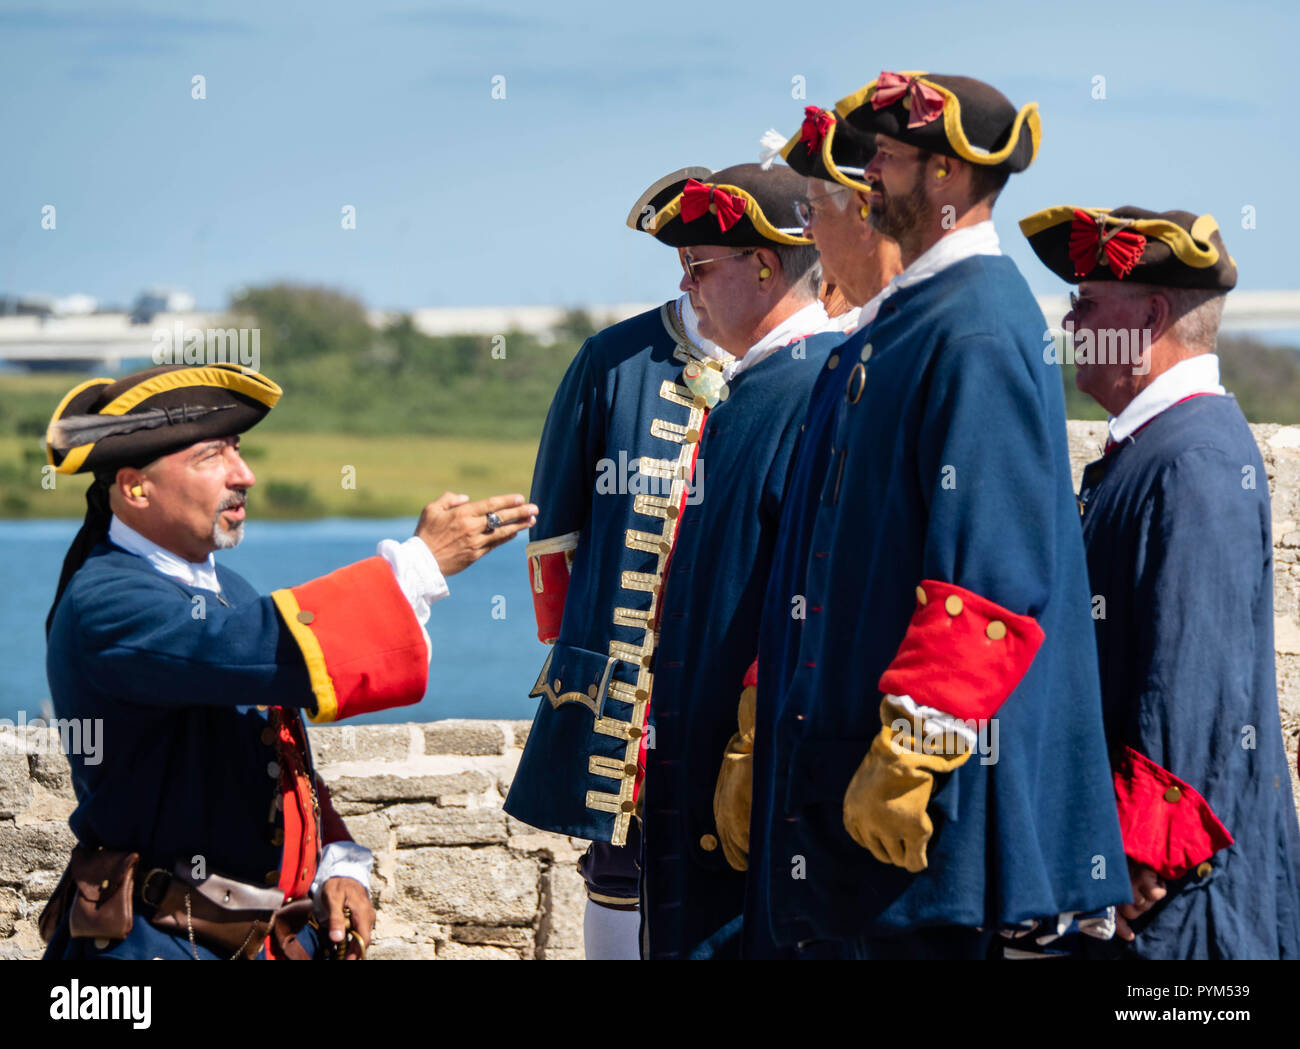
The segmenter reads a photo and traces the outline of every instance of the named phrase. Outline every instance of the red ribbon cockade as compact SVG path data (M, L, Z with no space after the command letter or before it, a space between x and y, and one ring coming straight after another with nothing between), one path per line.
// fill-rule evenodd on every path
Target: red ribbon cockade
M874 109L879 110L892 104L907 96L910 100L908 128L913 129L935 120L942 114L945 103L945 96L929 85L922 83L918 77L908 77L892 72L880 72L871 101Z
M720 230L726 232L744 216L746 204L744 199L715 186L709 185L692 178L688 180L682 192L681 217L684 222L694 221L709 211L713 211L716 216Z
M819 152L827 134L834 125L835 119L832 114L816 106L806 106L805 111L805 117L801 127L801 139L805 145L810 156Z
M1141 258L1145 248L1146 237L1121 225L1106 229L1103 218L1096 219L1080 209L1075 209L1068 250L1078 278L1086 277L1103 259L1118 280L1129 274Z

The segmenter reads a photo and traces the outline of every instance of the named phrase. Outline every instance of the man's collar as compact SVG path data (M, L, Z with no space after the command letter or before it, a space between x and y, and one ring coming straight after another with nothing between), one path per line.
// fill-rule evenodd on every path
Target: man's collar
M190 587L220 592L221 587L217 574L214 557L210 554L205 562L193 563L158 545L124 523L121 519L114 515L111 520L108 535L109 541L128 552L144 558L160 573L175 579Z
M822 332L839 330L837 324L828 316L822 302L814 300L806 306L789 316L749 348L743 356L724 366L724 377L729 380L755 365L781 348L803 336L808 336Z
M1001 256L999 240L992 220L986 220L971 226L955 230L945 235L932 245L890 282L890 286L904 288L920 282L958 262L977 255Z
M1109 420L1108 431L1110 441L1114 443L1122 442L1163 411L1185 398L1198 394L1225 394L1226 390L1220 383L1219 359L1215 353L1196 355L1180 362L1159 375L1135 397L1120 413Z

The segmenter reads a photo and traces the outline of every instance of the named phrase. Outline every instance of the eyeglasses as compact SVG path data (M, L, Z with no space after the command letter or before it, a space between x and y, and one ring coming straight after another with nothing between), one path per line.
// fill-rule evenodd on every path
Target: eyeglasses
M847 191L850 187L841 187L815 197L794 201L794 209L796 217L803 227L810 227L815 220L817 215L816 201L827 199Z
M687 274L692 281L696 281L700 278L696 271L697 268L705 265L732 258L752 255L756 249L748 249L746 250L712 258L699 260L694 259L688 254L683 255L683 264Z

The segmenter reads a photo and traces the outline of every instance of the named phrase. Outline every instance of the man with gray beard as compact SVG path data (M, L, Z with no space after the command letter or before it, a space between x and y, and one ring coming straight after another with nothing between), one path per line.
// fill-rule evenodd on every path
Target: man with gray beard
M60 474L93 473L85 522L67 555L47 625L47 675L57 716L102 723L102 761L68 754L78 805L68 820L79 844L39 923L51 959L362 958L375 920L369 897L370 853L352 840L314 770L301 710L318 723L418 702L425 692L431 648L424 626L432 604L448 595L446 579L536 520L521 494L476 501L449 492L424 508L411 540L380 542L376 556L266 597L213 559L213 552L239 544L254 475L239 453L239 435L258 423L280 399L281 388L256 371L232 365L154 368L116 380L93 379L69 391L54 413L46 437L49 464Z

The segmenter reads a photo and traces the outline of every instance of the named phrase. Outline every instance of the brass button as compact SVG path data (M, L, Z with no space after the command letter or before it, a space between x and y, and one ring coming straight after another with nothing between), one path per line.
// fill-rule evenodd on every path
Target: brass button
M827 370L834 370L839 364L839 354L833 354L827 359Z
M652 665L653 661L653 656L650 654L646 654L642 656L641 661L642 665L648 668Z
M108 947L110 941L106 938L94 938L94 945L96 949L102 950Z
M277 884L279 880L279 871L268 871L264 877L264 883L269 886L272 886Z
M560 678L555 678L557 679L553 679L552 686L552 690L557 692L561 690L562 684Z
M707 833L702 835L699 841L700 847L706 851L711 852L717 849L719 843L717 838L713 834Z
M644 689L636 689L635 696L636 701L641 703L648 702L650 696L648 691Z
M997 620L993 620L986 626L986 634L989 639L996 641L1001 640L1007 635L1007 626L1001 621Z
M957 595L953 594L948 597L945 602L945 610L949 615L954 617L960 614L964 607L962 599Z
M270 837L270 843L275 846L282 846L284 839L284 833L282 829L276 829Z
M275 742L276 734L274 728L267 726L261 731L261 740L264 745L271 745Z
M674 505L670 505L666 510L667 517L670 519L676 519L679 515L679 508Z
M598 690L596 685L592 685L588 687L587 692L588 697L594 699L596 698Z
M857 364L852 371L846 387L846 400L851 404L856 404L860 399L865 388L866 370L862 364Z
M627 776L635 776L639 771L638 765L634 763L629 763L624 766L624 771Z
M667 540L662 540L658 543L658 547L661 553L668 553L671 549L671 545Z
M106 879L101 882L100 886L101 890L107 890L110 884L109 880Z
M630 739L637 739L641 737L643 731L639 728L634 726L627 729L627 734Z
M304 625L308 625L313 622L315 617L313 612L306 610L301 610L297 615L297 620Z
M1198 878L1205 878L1212 870L1212 864L1208 861L1204 861L1196 867L1196 874Z
M1175 785L1171 785L1164 793L1163 797L1166 802L1173 803L1177 803L1181 798L1181 791L1179 787Z
M693 398L693 403L696 408L703 408L707 407L707 399L702 395L698 394Z
M689 444L697 442L700 438L700 434L698 430L691 428L686 431L685 438L685 443Z
M621 811L629 813L635 810L635 802L629 800L621 803Z
M928 602L928 598L922 586L918 585L916 588L916 596L918 604L925 606Z
M861 362L865 362L869 361L873 353L873 349L872 344L868 342L864 345L860 355Z

